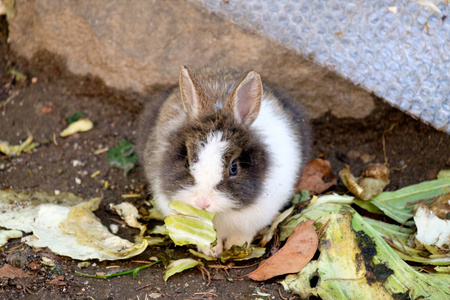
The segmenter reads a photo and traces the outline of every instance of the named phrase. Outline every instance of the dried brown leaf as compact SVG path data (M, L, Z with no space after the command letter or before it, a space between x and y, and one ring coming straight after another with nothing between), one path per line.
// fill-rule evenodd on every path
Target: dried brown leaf
M303 269L313 257L318 247L318 237L313 225L314 221L308 220L297 225L283 247L271 257L261 263L261 265L254 271L246 275L250 278L257 281L262 281L277 276L290 273L296 273Z
M21 278L30 277L32 276L28 273L27 273L20 269L14 267L8 264L6 264L1 268L0 269L0 278L6 278L10 279Z
M332 173L330 162L326 160L320 158L316 158L316 159L309 161L305 167L302 173L298 184L295 192L298 193L302 190L308 190L312 194L319 194L327 190L331 187L337 184L337 177Z
M62 275L60 276L59 276L48 282L50 284L56 285L59 286L63 286L67 285L67 282L64 281L64 276Z

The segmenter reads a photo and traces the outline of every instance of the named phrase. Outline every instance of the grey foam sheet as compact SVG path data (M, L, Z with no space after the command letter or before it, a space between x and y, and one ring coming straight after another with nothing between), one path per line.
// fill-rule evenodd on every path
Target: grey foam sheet
M189 0L232 22L275 40L288 47L306 56L312 57L317 63L333 70L355 83L373 92L404 111L439 129L450 133L450 9L443 1L433 1L442 12L437 12L431 8L411 0L313 0L299 0L295 1L283 0L230 0L226 1L208 0Z

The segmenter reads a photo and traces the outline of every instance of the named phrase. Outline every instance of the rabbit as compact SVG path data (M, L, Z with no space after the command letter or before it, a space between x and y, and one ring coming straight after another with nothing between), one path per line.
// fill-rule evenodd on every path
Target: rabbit
M273 90L262 81L258 73L229 67L205 67L195 72L183 66L180 73L178 87L154 100L145 108L139 124L137 149L139 158L156 204L165 217L171 212L167 204L172 200L182 201L197 208L216 213L212 223L217 232L217 243L215 247L199 248L204 254L217 257L225 250L235 245L240 246L251 243L259 231L271 224L274 218L290 199L309 151L310 143L308 122L299 103L276 96Z

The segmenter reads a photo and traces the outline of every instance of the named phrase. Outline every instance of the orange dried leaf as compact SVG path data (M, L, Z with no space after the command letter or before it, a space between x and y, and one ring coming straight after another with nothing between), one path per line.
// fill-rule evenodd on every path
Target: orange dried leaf
M59 276L48 282L50 284L56 285L59 286L63 286L67 285L67 282L64 281L64 276L60 275L62 276Z
M305 167L302 173L298 184L295 192L298 193L302 190L307 190L314 194L319 194L325 191L331 187L337 184L337 177L332 173L330 162L324 159L316 158L316 159L309 161Z
M318 247L318 237L313 227L314 221L309 220L304 222L299 223L291 234L283 247L271 257L264 261L262 263L256 270L246 275L253 280L260 281L266 280L276 276L291 273L296 273L303 269L313 257Z

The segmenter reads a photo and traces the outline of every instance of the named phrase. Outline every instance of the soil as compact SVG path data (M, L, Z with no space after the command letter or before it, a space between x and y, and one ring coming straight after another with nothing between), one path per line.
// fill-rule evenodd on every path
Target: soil
M62 67L50 59L25 61L11 53L6 42L7 36L7 25L3 16L0 21L0 103L15 95L7 104L0 105L0 139L16 144L25 140L29 132L39 144L37 148L18 157L0 156L0 189L7 190L56 193L54 191L69 192L85 198L103 196L102 206L96 214L106 224L114 223L117 216L107 209L107 204L125 201L120 195L132 193L141 194L140 198L129 200L138 206L146 199L145 184L141 170L137 167L125 177L121 170L113 168L107 162L106 153L94 154L96 150L114 146L125 138L135 143L137 122L136 103L144 103L146 98L151 98L151 94L144 97L112 91L91 78L81 78L65 73ZM288 298L294 296L285 292L275 279L260 283L238 278L256 268L222 270L212 268L208 262L205 267L211 272L211 282L203 278L199 269L192 269L172 277L166 284L162 279L164 268L161 264L140 271L135 280L129 275L104 280L78 276L75 271L93 274L97 272L109 273L133 269L143 264L134 261L144 261L165 251L166 247L150 247L141 255L125 261L95 262L90 266L81 270L77 265L78 261L56 255L47 249L34 249L21 243L19 238L0 248L0 267L7 263L32 274L29 278L0 279L0 299L210 299L249 299L264 298L255 294L257 290L272 295L268 299ZM426 180L434 179L439 170L450 167L450 137L388 105L379 99L375 99L376 107L370 116L364 119L338 119L328 115L312 121L313 139L312 157L322 156L329 160L335 174L348 163L354 174L359 174L367 162L387 162L391 172L391 182L387 189L392 190ZM95 123L94 130L64 138L59 138L59 132L66 126L65 119L76 112L81 112ZM26 80L20 81L8 72L11 67L28 75ZM130 239L138 231L130 229L121 229L119 235ZM53 268L41 263L43 256L53 258L57 262ZM176 248L175 258L186 257L186 248ZM241 265L253 265L256 261L235 263ZM94 178L90 175L97 171L101 173ZM105 190L105 181L110 184Z

